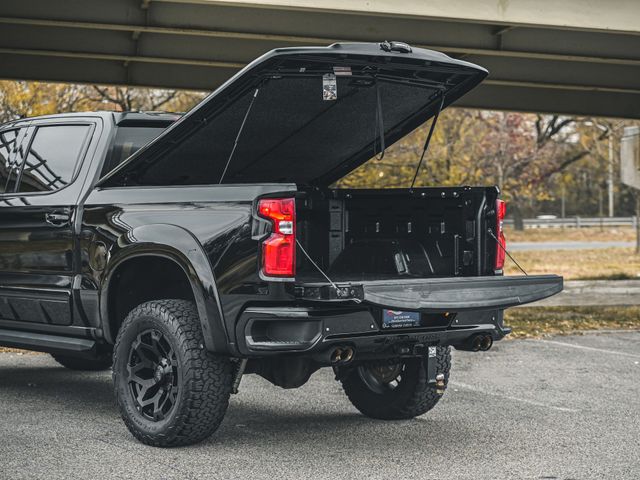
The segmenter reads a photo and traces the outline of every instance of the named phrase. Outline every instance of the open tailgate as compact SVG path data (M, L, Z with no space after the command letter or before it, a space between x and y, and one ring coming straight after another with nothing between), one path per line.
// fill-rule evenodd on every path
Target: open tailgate
M555 275L464 277L444 278L382 280L355 282L348 284L338 283L339 292L328 285L300 285L307 292L301 295L308 299L312 298L311 292L315 292L317 300L346 300L350 297L372 305L390 309L430 311L434 312L497 309L501 309L529 303L546 298L560 292L563 287L563 277Z

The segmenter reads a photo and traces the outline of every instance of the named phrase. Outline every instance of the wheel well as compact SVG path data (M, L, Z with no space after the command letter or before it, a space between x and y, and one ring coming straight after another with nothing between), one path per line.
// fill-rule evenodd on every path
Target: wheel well
M108 316L111 338L115 339L120 326L130 311L140 304L153 300L166 299L179 299L195 301L191 284L186 273L181 266L174 261L163 257L153 256L140 256L126 261L117 267L110 280L107 300Z

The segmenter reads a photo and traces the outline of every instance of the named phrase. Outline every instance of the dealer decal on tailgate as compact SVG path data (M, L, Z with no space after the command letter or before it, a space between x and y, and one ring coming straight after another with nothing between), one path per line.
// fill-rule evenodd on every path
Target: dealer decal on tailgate
M421 322L421 314L418 312L411 312L383 309L383 328L403 328L420 326Z

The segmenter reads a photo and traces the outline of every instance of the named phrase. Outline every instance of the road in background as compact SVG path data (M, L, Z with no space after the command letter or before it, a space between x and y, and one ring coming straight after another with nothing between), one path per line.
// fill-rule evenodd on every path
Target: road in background
M593 249L624 248L630 248L635 246L635 242L615 241L568 241L564 242L509 242L507 246L510 251L539 250L570 250Z
M499 342L486 354L455 351L451 385L440 404L430 413L411 421L385 422L365 418L352 407L327 368L315 374L307 385L298 390L284 391L253 375L243 378L239 395L233 397L224 425L209 441L193 447L165 450L139 445L127 432L114 405L109 373L81 373L64 370L45 355L0 354L0 477L15 480L25 478L149 478L294 479L309 478L338 479L497 479L594 479L599 478L640 479L640 331L559 337L544 341L518 340Z
M636 228L636 217L584 217L574 216L576 217L556 218L540 218L522 219L525 229L534 228L571 228L594 227L608 228L613 227L623 227L628 226ZM514 226L514 218L508 218L504 220L504 225L509 226Z
M611 306L627 306L640 305L640 279L634 280L574 280L564 281L563 291L558 294L533 303L522 305L525 309L533 306L540 307L562 306L566 307Z

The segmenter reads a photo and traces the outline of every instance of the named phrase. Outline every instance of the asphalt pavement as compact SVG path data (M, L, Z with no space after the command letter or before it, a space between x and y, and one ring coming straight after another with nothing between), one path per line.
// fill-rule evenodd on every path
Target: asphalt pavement
M0 479L59 479L82 478L190 479L201 478L240 479L457 479L640 479L640 332L611 332L537 340L500 341L487 353L454 352L452 382L440 404L431 412L415 420L391 422L366 419L352 407L328 370L319 371L302 389L284 391L255 376L245 377L220 430L207 442L191 447L167 450L142 446L131 437L121 421L114 404L109 373L78 373L65 370L45 355L0 354Z

